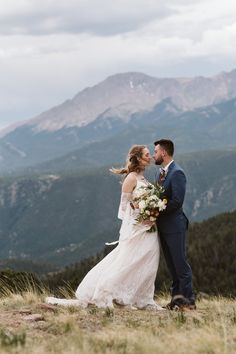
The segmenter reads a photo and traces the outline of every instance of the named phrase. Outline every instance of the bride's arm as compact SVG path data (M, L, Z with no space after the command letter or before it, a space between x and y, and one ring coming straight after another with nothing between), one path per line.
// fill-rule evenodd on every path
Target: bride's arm
M135 175L134 176L131 172L125 179L122 186L122 190L119 208L118 217L119 219L123 220L127 206L130 202L132 195L133 189L135 188L137 181Z
M122 192L127 193L132 193L135 187L136 187L137 181L136 176L132 172L128 174L128 175L125 179L122 185Z

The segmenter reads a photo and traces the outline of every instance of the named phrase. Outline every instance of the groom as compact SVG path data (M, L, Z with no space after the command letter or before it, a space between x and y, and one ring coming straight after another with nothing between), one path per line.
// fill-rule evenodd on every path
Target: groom
M154 156L155 164L162 166L156 176L156 181L165 188L164 194L167 199L167 206L165 210L160 213L157 221L157 225L161 243L166 262L170 273L172 277L172 284L171 293L172 297L171 301L166 307L170 309L181 309L185 308L196 309L195 300L192 288L192 273L190 265L186 261L185 245L186 231L188 227L188 220L183 211L182 207L184 200L186 185L186 178L183 170L173 161L174 149L174 143L170 140L162 139L155 142L155 150Z

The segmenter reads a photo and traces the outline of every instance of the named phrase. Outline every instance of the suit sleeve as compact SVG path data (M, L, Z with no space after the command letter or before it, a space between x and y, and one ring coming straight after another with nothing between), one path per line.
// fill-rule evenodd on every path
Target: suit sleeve
M171 197L167 202L167 206L165 210L161 213L168 214L177 210L182 207L184 200L186 188L186 178L184 172L180 170L178 170L174 172L170 182L171 192Z

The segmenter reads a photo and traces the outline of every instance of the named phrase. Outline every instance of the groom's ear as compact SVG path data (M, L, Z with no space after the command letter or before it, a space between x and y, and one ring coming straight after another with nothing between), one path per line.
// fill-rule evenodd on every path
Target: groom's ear
M162 156L166 157L167 155L167 153L165 149L162 149Z

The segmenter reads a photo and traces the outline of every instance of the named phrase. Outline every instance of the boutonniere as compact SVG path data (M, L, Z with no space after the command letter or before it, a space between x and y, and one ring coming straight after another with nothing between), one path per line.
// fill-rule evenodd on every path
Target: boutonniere
M162 168L160 168L160 175L164 177L166 177L168 172L168 169L167 171Z
M167 170L166 172L163 168L160 168L160 172L159 179L162 183L165 179L167 174Z

